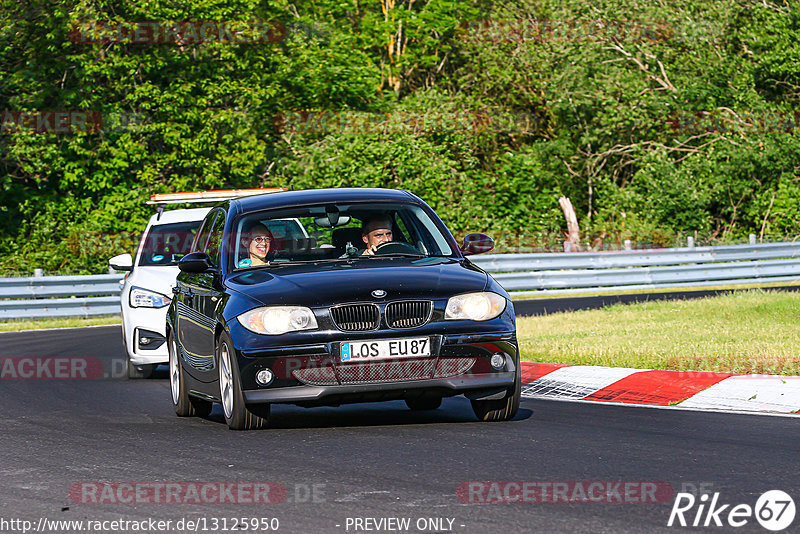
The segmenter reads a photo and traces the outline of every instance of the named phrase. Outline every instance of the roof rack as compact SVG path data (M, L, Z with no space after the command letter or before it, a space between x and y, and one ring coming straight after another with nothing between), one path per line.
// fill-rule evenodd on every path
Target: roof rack
M237 189L185 192L165 193L160 193L151 195L150 200L145 203L149 205L156 205L180 203L195 203L218 202L234 198L286 191L286 188L279 187L275 188Z
M156 205L157 215L156 220L159 220L164 211L166 204L191 203L214 203L235 198L287 191L286 188L279 187L275 188L236 189L220 190L200 191L165 193L160 193L151 195L150 200L145 203L148 205Z

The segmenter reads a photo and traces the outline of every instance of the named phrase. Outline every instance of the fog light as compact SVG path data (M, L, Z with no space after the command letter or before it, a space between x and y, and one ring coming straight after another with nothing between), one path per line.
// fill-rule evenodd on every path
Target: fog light
M134 339L136 340L136 344L140 350L155 350L164 344L166 340L165 340L164 336L158 333L144 329L136 329Z
M490 362L491 366L496 370L499 370L503 368L505 364L505 355L500 353L496 353L492 355Z
M261 369L256 375L256 381L259 385L266 386L270 384L273 381L274 375L272 371L268 369Z

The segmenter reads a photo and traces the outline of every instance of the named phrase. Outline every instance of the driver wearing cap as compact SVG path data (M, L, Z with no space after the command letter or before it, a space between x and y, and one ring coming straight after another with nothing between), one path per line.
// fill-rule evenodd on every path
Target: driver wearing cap
M375 218L365 219L362 228L362 238L367 248L362 254L365 255L374 255L376 248L383 243L389 242L393 241L392 224L389 218L385 216L380 216Z

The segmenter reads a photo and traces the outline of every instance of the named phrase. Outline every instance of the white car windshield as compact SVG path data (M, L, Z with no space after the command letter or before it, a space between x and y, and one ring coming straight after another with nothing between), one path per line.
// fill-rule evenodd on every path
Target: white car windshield
M153 266L176 265L181 257L190 252L193 239L202 221L189 221L176 223L153 225L149 228L148 232L143 241L138 264L142 266Z

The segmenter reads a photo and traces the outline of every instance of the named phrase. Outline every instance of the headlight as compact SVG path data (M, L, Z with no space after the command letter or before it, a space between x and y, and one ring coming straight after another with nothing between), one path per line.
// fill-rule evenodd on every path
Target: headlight
M162 294L138 287L134 286L131 289L129 296L129 303L131 307L161 308L167 306L171 303L171 298L168 297Z
M504 310L506 306L506 299L500 295L490 292L475 292L451 297L448 301L445 313L445 320L465 320L484 321L492 319L500 315Z
M314 329L318 327L314 314L309 308L297 306L275 306L257 308L241 314L237 318L242 325L249 330L256 333L270 335L278 335L289 332Z

